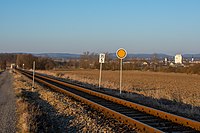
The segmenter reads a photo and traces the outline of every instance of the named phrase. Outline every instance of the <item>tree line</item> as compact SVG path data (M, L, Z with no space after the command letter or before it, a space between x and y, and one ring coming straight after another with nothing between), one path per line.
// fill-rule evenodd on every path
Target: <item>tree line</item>
M31 54L0 54L0 69L6 69L6 66L10 66L10 64L15 63L18 67L28 69L32 69L34 60L36 63L36 69L44 70L59 69L65 69L63 70L70 69L99 69L100 65L99 64L99 55L96 53L85 52L77 59L69 59L62 61L57 61L54 59L49 58L45 57L38 57L34 56ZM145 71L166 72L185 73L200 74L200 64L187 65L189 66L187 67L174 67L167 65L164 64L164 62L160 62L156 56L156 54L151 57L150 61L148 61L140 59L126 59L124 60L123 69L126 70L136 70ZM106 60L104 64L103 65L103 70L119 70L119 59L115 58L113 58L111 54L105 52L106 56ZM148 64L144 64L144 62L149 62Z
M15 54L1 53L0 56L0 69L5 70L7 65L9 65L13 62L16 62L16 54Z
M16 65L21 68L30 69L34 68L33 67L33 63L35 60L36 64L36 69L45 70L49 70L53 69L56 65L54 61L52 59L43 57L36 57L31 54L18 54L16 58Z
M55 68L56 64L53 60L53 59L48 58L44 57L36 57L31 54L9 54L5 53L7 54L2 53L1 55L0 53L0 69L4 70L4 68L5 70L7 66L8 67L12 64L17 64L15 65L21 68L30 69L33 67L33 61L37 62L36 63L36 69L45 70L49 70ZM24 67L23 65L24 63Z

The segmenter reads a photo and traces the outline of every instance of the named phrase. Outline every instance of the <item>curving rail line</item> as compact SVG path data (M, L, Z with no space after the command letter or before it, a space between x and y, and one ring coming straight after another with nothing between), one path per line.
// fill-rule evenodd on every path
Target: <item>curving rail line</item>
M135 128L140 132L153 133L171 132L190 133L195 133L200 132L200 122L189 119L172 114L155 109L128 101L100 92L85 88L65 82L55 78L47 76L43 74L35 73L35 80L48 86L57 91L68 95L78 100L87 104L93 108L104 113L106 115L114 118L123 123ZM30 78L32 77L32 72L23 70L17 69L18 72L25 75Z

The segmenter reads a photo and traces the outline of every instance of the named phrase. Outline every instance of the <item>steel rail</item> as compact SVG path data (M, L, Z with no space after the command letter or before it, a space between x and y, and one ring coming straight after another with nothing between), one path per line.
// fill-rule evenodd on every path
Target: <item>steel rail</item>
M153 127L147 125L131 118L120 113L105 107L97 103L91 101L87 99L75 94L65 90L57 86L47 82L43 80L38 78L39 77L35 77L35 80L46 85L55 90L64 94L66 94L74 98L79 100L84 103L90 106L99 111L103 112L105 115L110 116L111 116L116 119L124 123L125 124L129 125L135 128L136 128L136 126L138 131L144 133L142 132L151 133L163 133L163 132ZM22 73L28 77L32 77L31 75L23 72L20 73Z
M46 82L42 80L47 80L58 84L84 92L91 95L96 96L103 99L114 102L118 104L138 110L154 116L159 117L163 119L169 120L175 123L177 123L185 126L190 127L196 130L200 131L200 122L199 122L182 117L168 113L155 109L141 105L131 102L105 94L89 90L82 87L77 86L69 84L65 82L60 81L47 77L43 76L39 74L36 74L37 80L38 81L43 83L63 93L65 93L87 104L88 104L96 109L101 111L107 114L108 115L110 115L120 121L121 121L126 124L136 127L142 132L163 132L152 127L126 116L110 109L105 107L86 99L82 98L81 97L77 95L75 97L72 93L62 89L58 89L60 88L56 86ZM19 70L22 73L29 77L31 77L31 72Z
M42 76L37 74L37 76L50 80L55 82L69 87L72 88L82 91L86 92L86 93L100 97L113 102L124 105L125 106L133 108L140 111L145 112L152 115L159 117L163 119L169 120L174 122L180 124L191 127L195 129L200 131L200 122L196 121L186 118L172 114L162 111L155 109L131 102L118 98L105 94L90 90L86 89L85 88L74 85L61 81L56 80L51 78Z

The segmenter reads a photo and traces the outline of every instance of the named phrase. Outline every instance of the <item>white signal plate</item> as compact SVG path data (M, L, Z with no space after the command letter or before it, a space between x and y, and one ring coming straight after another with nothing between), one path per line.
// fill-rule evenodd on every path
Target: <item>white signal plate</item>
M99 63L105 63L105 54L101 53L99 56Z

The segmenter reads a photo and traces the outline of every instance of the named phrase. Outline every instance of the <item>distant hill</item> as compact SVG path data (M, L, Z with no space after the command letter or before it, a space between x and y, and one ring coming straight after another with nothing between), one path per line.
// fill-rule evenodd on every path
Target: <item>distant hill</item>
M184 54L183 57L186 58L192 58L192 57L196 58L200 58L200 54Z
M128 57L133 58L151 58L156 54L128 54ZM169 58L172 57L172 56L160 53L159 53L155 55L157 56L157 58L161 59L165 58Z
M68 59L72 59L73 57L73 59L81 57L80 56L80 54L76 54L62 53L40 53L38 54L32 54L35 56L43 57L47 57L57 59L62 59L60 58Z
M41 53L37 54L33 54L33 55L43 57L47 57L57 59L63 59L61 58L68 59L73 59L80 58L80 54L76 54L62 53ZM153 54L145 54L141 53L143 54L129 54L128 53L127 58L140 58L149 59L153 57L155 55ZM162 59L167 58L171 59L175 57L174 56L160 53L156 53L157 58ZM183 57L186 58L192 58L192 57L200 59L200 54L183 54ZM110 53L111 58L116 58L116 54L114 53Z
M142 58L147 59L148 58L149 59L153 57L155 55L153 54L129 54L128 53L127 58ZM160 54L156 54L157 58L161 59L166 58L172 58L173 56L165 54L158 53ZM112 53L110 54L112 58L116 58L116 54L114 53Z

